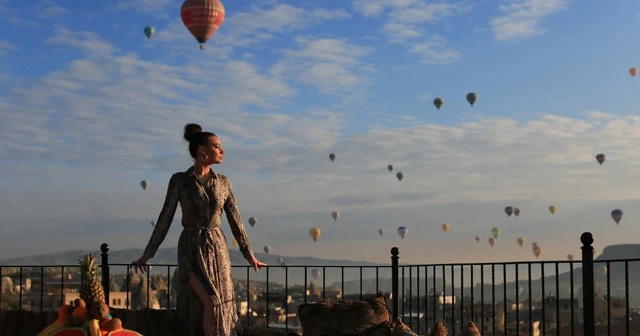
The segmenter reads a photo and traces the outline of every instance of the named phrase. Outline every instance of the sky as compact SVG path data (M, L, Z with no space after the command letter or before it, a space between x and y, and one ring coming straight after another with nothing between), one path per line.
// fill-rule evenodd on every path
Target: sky
M640 44L634 43L640 24L640 1L515 0L484 1L425 0L227 1L225 22L202 50L181 22L178 0L120 0L96 2L0 1L0 41L0 256L6 258L76 249L97 249L105 241L115 250L145 247L163 202L170 175L193 165L181 133L185 124L195 122L218 135L226 152L224 163L213 170L230 178L252 245L257 252L267 243L277 255L388 262L391 247L398 246L402 263L505 261L534 259L530 244L535 241L544 249L540 259L562 260L570 253L580 255L580 233L593 232L597 253L610 244L638 243L640 151L639 79L629 75L629 67L640 66ZM180 228L180 210L162 247L176 247ZM503 230L494 248L487 241L493 226ZM517 206L523 211L518 218L505 216L504 206ZM609 214L617 208L624 210L624 218L617 226ZM316 244L308 235L312 226L323 232ZM468 92L476 92L479 98L473 107L464 99ZM147 40L142 29L154 25L156 34ZM594 159L599 152L608 155L602 167ZM396 231L400 225L410 230L403 240ZM445 101L440 111L432 103L437 96ZM259 218L255 228L247 224L250 216ZM523 247L516 245L518 236L527 239ZM341 212L338 221L331 219L331 211ZM142 179L150 182L146 191L139 186ZM558 211L552 216L547 209L552 203ZM446 234L440 227L445 222L451 226ZM405 175L401 182L395 178L399 170ZM224 231L232 237L225 219Z

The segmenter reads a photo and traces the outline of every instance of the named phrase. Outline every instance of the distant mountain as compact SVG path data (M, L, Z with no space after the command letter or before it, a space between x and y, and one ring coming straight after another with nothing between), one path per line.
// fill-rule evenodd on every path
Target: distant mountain
M609 260L632 259L636 259L640 258L640 244L619 244L605 247L601 255L596 258L598 260Z
M391 290L390 265L348 260L333 260L310 257L283 257L288 266L287 277L290 285L304 284L304 267L298 265L307 266L307 282L312 280L320 287L323 283L323 276L327 286L333 285L339 288L344 287L345 294L369 293L374 293L377 289L387 292ZM640 244L610 245L596 258L595 277L598 293L602 296L606 295L606 274L603 270L606 260L639 259L639 261L628 261L628 276L632 303L640 305L640 249ZM84 254L96 251L69 250L64 252L0 260L0 266L11 265L63 265L72 266L77 264L77 258ZM625 297L625 262L612 262L609 269L611 297ZM269 282L284 283L285 271L277 265L280 256L255 252L257 257L271 266L269 270ZM109 252L110 264L128 264L140 257L142 249L128 249ZM571 292L570 273L568 264L559 264L558 286L561 298L568 298ZM163 265L177 265L177 248L161 248L150 264ZM233 276L238 279L246 279L248 264L238 250L232 249L230 253L232 264L239 267L234 267ZM404 285L407 292L411 286L413 296L420 290L421 296L425 293L424 267L421 267L421 278L417 279L414 267L411 281L406 270ZM540 265L532 264L531 296L536 299L542 298L542 284L540 280ZM555 295L556 287L554 263L548 263L545 267L545 295ZM573 271L573 287L574 297L581 300L582 270L579 263L575 263ZM495 266L495 302L501 301L504 295L502 266ZM515 275L514 268L511 264L507 269L507 297L512 300L515 296ZM519 284L524 289L519 299L526 300L528 295L527 265L521 265L519 269ZM485 302L491 302L491 278L490 267L485 267L485 277L484 288ZM474 269L474 298L479 299L481 287L480 283L479 268ZM263 270L257 273L250 269L248 273L251 280L265 281L267 272ZM464 292L465 296L471 293L469 268L465 267L464 279L465 285ZM456 296L460 296L460 269L458 265L454 270ZM439 266L436 275L436 293L442 291L442 273ZM450 268L446 267L445 290L449 296L451 291ZM152 274L167 274L167 266L157 266L152 269ZM111 266L111 272L115 274L124 274L126 266ZM313 269L323 270L321 266L325 266L324 274L313 280L311 273ZM427 280L427 290L431 291L433 287L432 270L429 266L429 276ZM362 273L362 285L360 281L360 266L364 266ZM7 273L7 268L3 266L3 274ZM378 268L378 281L376 281L376 268ZM402 290L402 280L399 288Z
M607 296L607 273L605 269L607 260L627 260L630 304L635 307L640 307L640 244L606 246L601 255L595 259L594 269L595 289L599 297ZM503 300L506 286L507 299L515 299L516 279L514 265L508 265L506 274L507 284L503 285L503 274L501 265L495 267L495 286L491 286L491 270L489 265L485 267L484 287L480 281L479 267L474 268L474 298L479 301L482 286L484 289L484 303L490 303L492 299L492 291L495 291L495 303ZM569 298L573 289L574 298L582 302L582 267L578 261L573 268L573 287L571 285L571 274L568 263L562 263L558 265L558 291L560 298ZM625 298L625 261L610 262L609 275L609 289L611 298ZM407 295L410 287L414 297L419 290L421 297L425 292L426 286L428 292L433 290L433 283L432 269L430 265L429 272L425 287L424 271L424 267L421 268L421 279L416 278L416 268L412 268L413 274L411 281L408 276L408 268L405 272L404 288ZM556 296L556 277L555 266L554 262L545 263L544 290L545 296ZM540 264L532 264L531 295L534 300L541 300L543 292L540 268ZM435 286L435 292L439 293L444 290L447 294L451 296L451 275L450 268L446 266L445 283L443 287L441 267L437 267ZM529 293L528 269L527 265L521 265L519 269L518 282L522 290L519 300L527 300ZM362 285L363 292L376 287L375 280L367 280L361 285L359 281L347 281L344 285L345 293L358 293ZM470 278L470 268L465 266L463 295L467 296L471 295ZM461 293L460 286L461 273L458 265L454 270L455 295L459 297ZM378 280L378 284L381 289L387 291L391 289L391 278ZM398 284L402 292L402 278Z
M326 266L326 285L342 280L341 265L345 270L345 280L353 280L359 276L359 265L368 267L363 272L363 278L370 278L375 277L375 266L380 267L379 276L384 277L390 277L390 263L386 265L360 261L323 259L311 257L282 257L289 268L287 276L289 284L304 284L304 266L308 266L307 271L307 281L314 280L318 285L322 285L323 275L318 276L317 280L311 276L311 270L316 269L322 270L322 266ZM90 253L96 253L96 251L80 250L70 250L50 254L21 257L0 260L0 266L47 266L57 265L62 266L76 266L78 257ZM139 258L143 254L143 249L127 249L109 252L109 265L122 264L110 267L110 272L116 274L122 274L126 272L126 265ZM255 252L256 257L269 265L269 282L275 282L284 283L285 271L279 266L278 259L282 256ZM154 257L150 262L151 265L177 265L177 247L159 249ZM246 279L249 265L240 252L233 248L230 252L231 262L234 267L233 276L239 279ZM266 281L267 270L262 270L257 273L250 269L249 276L251 280ZM159 274L166 275L169 268L168 266L157 266L152 268L152 274ZM3 274L7 273L7 268L3 267ZM171 267L172 274L176 267ZM96 254L100 259L100 253Z

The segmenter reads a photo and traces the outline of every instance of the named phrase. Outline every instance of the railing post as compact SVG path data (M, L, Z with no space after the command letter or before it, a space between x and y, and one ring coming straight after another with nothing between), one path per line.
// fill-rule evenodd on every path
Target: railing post
M101 264L102 278L102 284L104 291L106 304L109 305L109 289L110 285L109 262L109 256L108 254L109 250L109 246L107 243L103 243L100 247L102 260Z
M399 251L397 247L393 247L391 250L392 270L392 321L394 321L398 318L399 310Z
M583 302L584 336L595 336L595 324L594 291L594 280L593 249L592 245L595 240L590 232L586 232L581 235L580 239L583 245L581 248L582 254Z

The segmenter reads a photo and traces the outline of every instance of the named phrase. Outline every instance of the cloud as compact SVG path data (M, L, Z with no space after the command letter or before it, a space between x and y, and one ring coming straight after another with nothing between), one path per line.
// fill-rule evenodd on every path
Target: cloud
M132 11L137 13L146 14L150 14L160 18L168 18L170 17L167 11L169 7L173 7L173 11L179 11L180 3L172 0L120 0L115 3L115 9L122 11Z
M320 8L309 10L285 4L277 4L267 8L255 5L246 11L229 14L224 23L213 37L214 43L207 43L207 53L215 54L217 58L227 57L238 48L257 47L267 41L275 39L280 35L311 27L327 21L344 19L352 16L343 9L336 9L328 10ZM164 29L160 29L155 35L154 40L163 43L165 47L184 53L185 50L193 50L195 41L191 35L184 26L181 19L175 19Z
M293 77L299 81L317 87L322 93L342 93L348 91L361 89L368 81L367 75L372 72L372 67L359 59L371 52L371 48L354 45L346 39L318 38L305 37L299 36L294 39L298 49L285 49L283 59L274 65L270 72L277 75L283 75Z
M424 101L430 101L432 99L433 95L431 93L425 92L426 93L421 93L417 95L417 98Z
M339 258L348 253L356 259L388 261L388 247L400 246L404 262L423 262L426 254L436 262L480 261L494 258L518 260L532 257L529 250L513 252L505 242L492 249L475 250L474 235L487 236L491 227L502 226L506 243L522 235L545 246L545 257L559 259L578 250L567 246L567 240L579 245L578 234L586 229L599 235L598 245L631 241L640 233L632 225L637 199L639 163L640 117L611 115L604 111L569 111L575 118L560 117L552 111L534 119L479 116L470 122L436 125L426 118L405 115L403 102L382 105L372 101L359 111L332 103L333 95L359 95L366 98L376 69L369 61L373 50L347 38L301 35L295 31L326 20L326 11L274 6L267 8L251 7L219 36L239 38L228 47L213 42L201 53L182 25L178 28L186 38L175 49L149 50L162 55L152 59L120 50L97 35L56 26L50 44L81 52L81 56L36 78L17 81L0 98L0 191L0 221L27 232L56 232L55 237L31 240L43 251L74 244L73 237L90 237L74 243L93 249L104 239L124 247L138 247L149 238L149 222L158 216L170 174L184 170L192 163L181 135L183 124L196 122L219 135L226 151L225 162L215 170L230 177L244 218L259 216L260 225L248 230L254 247L268 244L289 254ZM440 63L454 56L441 57L444 41L432 32L412 39L406 45ZM4 256L30 254L30 247L13 249L17 234L0 234L0 251ZM394 5L386 19L412 26L414 21L392 11L419 6L417 1L390 1ZM164 246L174 246L180 232L179 213ZM502 211L506 205L516 205L524 211L519 219L508 219ZM613 207L625 210L624 222L617 228L608 215ZM311 243L307 230L315 225L324 231L318 244ZM402 241L394 233L398 225L408 226L411 233ZM271 15L274 27L262 26L260 14ZM301 82L312 86L329 96L313 96ZM284 13L303 16L303 21L287 16L284 23L275 20ZM608 158L600 167L593 157L602 151ZM152 183L147 192L138 187L142 178ZM444 221L452 226L445 237L439 227ZM159 47L173 38L167 27ZM559 209L553 217L545 210L552 203ZM334 210L342 212L337 224L329 215ZM16 47L4 40L0 45L8 51ZM406 176L400 182L394 176L399 170ZM338 154L335 163L328 159L331 152ZM387 229L385 237L377 234L379 227ZM154 38L145 45L158 49ZM510 111L527 117L531 111ZM394 172L387 171L387 164L394 164ZM374 16L375 6L365 12ZM191 51L179 54L181 46ZM409 100L417 93L406 92ZM425 13L419 20L431 20ZM243 27L240 18L249 22Z
M472 4L465 2L452 3L443 1L435 2L430 2L419 0L371 1L359 0L354 3L355 9L366 17L371 16L378 16L388 11L387 19L382 29L390 42L403 45L410 51L419 55L422 63L431 64L448 64L458 61L461 57L460 51L449 46L447 41L443 36L427 32L424 26L427 24L444 23L446 19L469 12L472 8Z
M274 107L278 104L283 103L283 99L292 97L297 91L290 86L279 76L267 76L259 73L255 66L248 62L244 61L230 61L221 69L223 73L212 78L212 81L219 81L218 92L211 97L211 104L222 110L227 109L235 110L240 106L251 104L266 107ZM221 83L218 79L222 79Z
M469 251L465 247L477 233L485 236L492 226L502 226L506 240L522 235L544 244L546 253L564 256L568 252L555 246L563 239L578 239L574 231L568 229L550 237L543 232L557 228L557 221L580 224L579 230L603 231L611 208L620 206L631 219L637 187L634 176L640 173L638 142L640 138L640 117L616 117L599 126L593 121L549 115L520 123L503 117L445 126L414 121L411 127L396 129L384 127L364 131L345 139L342 134L345 113L323 109L308 110L290 115L278 113L225 113L180 100L170 103L157 100L174 88L194 89L193 84L178 81L179 68L166 67L156 73L147 73L153 66L137 59L118 58L104 64L103 70L84 82L105 97L70 95L77 87L53 90L51 85L31 88L39 103L26 101L23 108L7 105L0 107L10 126L0 130L0 159L4 167L0 183L12 201L0 206L5 221L21 221L25 224L91 220L125 227L123 220L146 227L158 212L170 173L188 168L189 160L180 133L183 123L195 121L220 134L227 153L224 164L216 170L231 177L243 216L257 215L270 232L250 233L256 247L268 243L285 250L296 247L294 254L316 254L325 257L337 257L340 250L301 249L310 225L323 228L323 241L360 246L368 253L380 253L364 243L377 235L377 227L386 227L391 240L398 222L410 227L410 236L402 249L409 256L425 248L423 238L440 234L439 225L446 222L452 225L447 247L430 239L428 251L439 249ZM143 75L156 77L158 88L144 97L122 96L127 90L138 92L128 82ZM80 62L46 79L71 80L89 64ZM506 224L502 210L506 204L518 205L524 212L517 222ZM39 184L37 194L25 188L27 181L44 168L49 178ZM444 261L486 257L489 251L472 256L452 251L437 258ZM137 71L117 80L109 75L118 73L118 66L135 64ZM141 241L148 239L147 230L132 228L131 235ZM138 181L146 177L152 185L141 198ZM594 154L605 151L609 160L601 167L595 162ZM341 211L340 226L336 227L329 215L332 210ZM560 209L552 219L545 210L552 203ZM119 84L122 91L113 92L103 83ZM287 232L288 241L279 240L277 232ZM394 176L399 170L406 176L400 183ZM328 159L329 152L338 154L335 163ZM394 172L387 172L386 164L394 164ZM40 91L47 87L50 93L45 98ZM108 101L119 107L108 111ZM169 240L180 233L176 228Z
M182 143L167 142L167 135L180 134L171 127L198 120L206 126L208 122L223 135L232 135L236 139L252 139L251 130L261 128L240 108L253 105L272 109L296 94L296 90L278 76L263 74L256 65L243 61L230 61L218 67L205 67L189 63L170 66L139 59L136 55L106 56L75 60L67 68L52 72L25 87L14 86L2 113L9 121L0 126L4 133L0 138L3 145L2 157L29 160L39 155L47 156L52 162L79 164L90 156L97 165L114 160L135 167L141 158L153 158L155 153L182 153ZM141 143L154 142L152 148L144 149ZM76 40L62 40L73 46ZM264 123L276 122L268 117ZM116 129L117 136L108 141ZM91 133L91 139L84 138ZM282 118L275 113L274 118ZM147 161L146 166L154 162Z
M419 2L421 0L393 0L389 1L379 0L355 0L354 3L354 8L364 16L378 16L383 13L383 11L389 8L393 9L397 9L406 8L410 6Z
M389 15L390 19L410 24L418 24L439 22L446 18L466 13L472 9L471 5L465 2L453 3L443 1L437 2L431 2L422 1L416 2L414 6L397 8L391 11Z
M76 48L94 55L100 55L111 54L117 50L114 46L104 41L100 40L98 35L92 32L84 31L73 31L56 24L54 31L54 35L46 40L47 43Z
M32 9L33 14L38 17L45 19L52 19L59 18L66 14L70 11L60 6L52 0L39 0Z
M18 48L14 45L8 41L3 39L0 39L0 57L1 57L5 55L9 52L12 51L16 51Z
M567 7L569 0L507 0L508 4L500 5L499 9L505 14L491 20L491 24L494 36L497 40L504 41L509 41L521 39L542 34L546 32L540 25L545 18L561 11Z
M409 50L412 52L420 54L422 63L431 64L450 64L460 60L461 54L456 50L448 48L446 39L444 37L437 35L433 35L426 39L412 45Z
M600 111L589 111L587 114L589 118L599 120L609 120L615 118L615 115L613 114Z
M10 2L7 0L0 0L0 14L3 18L7 18L6 21L10 24L16 26L20 26L20 28L25 28L27 27L32 28L37 26L38 24L32 21L27 20L21 17L20 11L14 7L10 7L8 6ZM11 2L12 4L16 3Z

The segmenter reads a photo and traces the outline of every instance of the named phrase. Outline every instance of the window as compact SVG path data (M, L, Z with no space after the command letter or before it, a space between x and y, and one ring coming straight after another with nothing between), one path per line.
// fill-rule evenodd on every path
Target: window
M121 299L117 299L117 305L121 305L122 303Z
M70 306L73 306L74 304L74 300L70 300L69 303Z
M112 299L112 305L114 305L115 307L116 303L116 299Z

